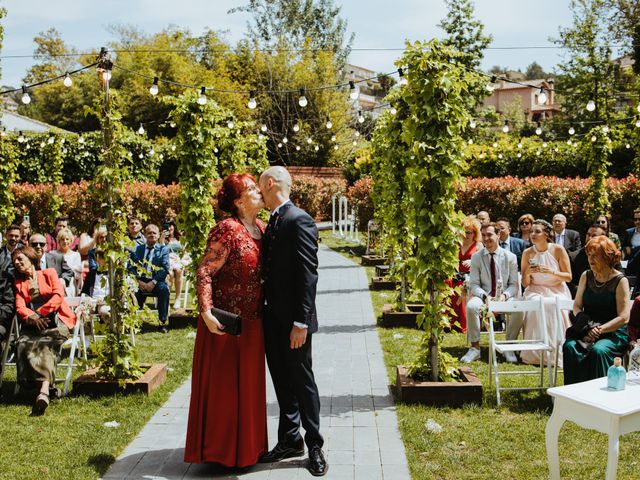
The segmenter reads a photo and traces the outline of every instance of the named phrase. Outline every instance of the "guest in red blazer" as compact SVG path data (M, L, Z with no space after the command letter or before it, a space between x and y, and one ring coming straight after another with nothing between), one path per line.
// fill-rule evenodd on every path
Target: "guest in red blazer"
M16 272L16 314L21 324L20 336L17 342L17 378L20 385L28 390L38 389L33 409L33 414L42 414L49 404L50 396L59 397L60 391L54 388L55 375L60 347L69 337L69 332L76 324L76 316L64 299L65 292L54 268L39 270L38 257L32 247L17 247L12 254L12 259Z

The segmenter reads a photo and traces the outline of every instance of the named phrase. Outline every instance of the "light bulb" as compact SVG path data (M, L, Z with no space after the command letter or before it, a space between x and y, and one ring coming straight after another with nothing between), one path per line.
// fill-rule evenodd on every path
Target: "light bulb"
M517 148L519 149L522 149L523 144L520 142L517 144Z
M298 144L296 147L296 151L300 151L300 147L301 148Z
M400 86L404 86L408 85L408 81L406 77L402 68L400 68L398 69L399 79L399 84Z
M65 154L69 151L65 148L63 148L62 153Z
M314 149L316 152L319 151L319 147L317 144L314 148Z
M587 111L591 112L595 110L596 109L596 105L594 101L593 100L589 100L586 106Z
M596 142L597 138L595 135L591 137L591 141L594 142Z
M554 150L555 153L558 153L559 151L558 147L555 147Z
M288 143L288 139L285 135L285 137L283 137L282 142L283 143L285 144Z
M395 115L397 113L397 109L395 107L391 107L390 109L390 113L393 115Z
M254 109L257 107L257 102L255 98L255 91L251 91L250 94L250 98L248 102L248 108L253 110Z
M351 100L357 100L359 96L359 88L356 87L354 82L353 81L349 81L350 91L349 96Z
M355 146L357 146L357 141L355 140L351 143Z
M570 127L568 131L569 135L573 135L575 134L575 130L574 127Z
M358 114L358 122L362 124L365 120L364 116L363 116L361 111L359 111Z
M157 95L159 90L158 83L159 80L158 77L154 77L152 86L149 89L149 93L154 96Z
M479 158L482 159L486 156L485 155L483 151L481 154L480 152Z
M160 159L164 159L164 154L161 153L159 156Z
M85 140L83 136L80 136L78 139L78 143L80 144L84 144L85 142Z
M473 143L473 139L469 139L468 142L469 145L472 145Z
M542 146L543 148L547 148L548 145L547 142L543 142Z
M60 143L63 144L65 143L65 139L63 136L60 140Z
M206 87L202 86L200 92L197 102L200 105L205 105L207 102L206 91Z
M541 135L542 133L542 128L539 126L538 126L535 131L536 135Z
M540 156L539 155L541 154L541 150L539 148L536 152L536 155Z
M41 148L45 147L46 143L43 141L41 142L39 143L41 144L39 144Z
M143 159L144 157L143 153L140 153L139 156L140 159Z
M66 87L71 87L73 83L73 82L69 74L67 73L63 81L63 85Z
M331 121L330 120L326 122L326 127L327 129L331 129L333 125Z
M175 151L176 149L176 145L172 145L171 148L172 151Z
M174 128L176 127L176 123L172 121L173 122L170 122L169 126L171 127L169 128Z
M262 132L266 132L267 130L267 126L266 124L262 124L261 126L261 130Z
M625 146L626 149L630 149L631 147L631 146L628 142Z
M637 107L637 111L640 112L640 102Z
M360 132L359 131L356 131L355 130L354 135L356 138L360 136Z
M153 148L149 151L149 155L153 156L155 154L155 150Z
M258 133L258 138L259 140L263 140L265 138L264 134L263 136L261 132L259 135Z
M499 155L498 153L498 159L502 159L503 157L504 156L500 153Z
M293 130L294 132L298 132L300 129L300 127L298 123L295 123L293 126Z
M519 151L517 154L518 159L519 158L523 157L522 156L522 155Z
M308 144L311 144L312 142L312 138L310 137L308 137L306 141L307 141Z
M469 126L471 129L475 129L477 125L476 121L473 119L472 119L469 124Z
M488 83L486 86L486 88L487 92L492 93L494 92L495 88L491 83Z
M306 89L302 88L300 90L300 96L298 102L301 108L302 107L306 107L308 105L308 101L306 97L305 96L305 90Z
M23 86L22 89L23 94L22 95L21 100L23 104L28 104L31 102L31 98L25 86Z
M547 96L545 92L543 87L541 87L540 90L540 92L538 96L538 103L539 105L543 105L545 104L547 100Z
M49 137L47 141L48 144L50 145L54 143L55 142L55 138L53 137Z
M636 127L639 128L640 128L640 119L638 119L635 124Z
M229 129L233 129L234 127L234 122L231 120L229 120L227 124L227 126Z
M331 140L332 142L336 142L337 138L335 135L332 135Z
M339 146L338 148L338 145L334 145L334 150L338 150Z
M492 144L493 148L497 148L498 146L497 142L495 142Z
M605 133L605 134L609 132L609 127L606 125L605 124L602 128L602 132Z
M145 133L145 128L144 130L143 126L141 122L138 130L138 132L141 136L142 135Z
M503 127L502 128L503 133L508 133L510 129L509 130L508 122L509 121L505 120L505 123Z
M571 146L572 145L572 141L570 139L566 141L567 145Z
M277 145L278 148L280 148L284 145L283 144L279 142Z

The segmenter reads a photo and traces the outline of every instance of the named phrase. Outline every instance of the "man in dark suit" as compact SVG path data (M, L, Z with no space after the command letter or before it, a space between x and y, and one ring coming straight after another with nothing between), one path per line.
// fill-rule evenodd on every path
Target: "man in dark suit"
M30 245L38 256L40 260L40 269L53 268L55 269L59 278L62 282L65 288L69 286L74 280L75 275L73 271L68 265L63 255L57 252L46 252L46 240L44 236L40 234L33 234L30 238Z
M633 215L634 227L626 229L623 237L621 246L627 259L629 259L637 253L640 249L640 208L634 209Z
M496 220L496 228L498 229L499 239L499 246L504 249L516 254L518 271L521 271L521 262L522 254L525 248L525 243L522 239L510 236L512 231L509 220L503 217Z
M170 293L166 278L169 273L169 252L168 248L158 243L159 235L159 228L154 224L148 224L145 229L146 243L137 247L131 254L129 266L129 271L134 274L138 282L139 287L136 297L139 305L143 305L146 297L151 296L158 298L158 313L160 324L160 332L167 333L166 323L168 318Z
M10 225L5 232L5 245L0 250L0 270L3 272L8 269L13 269L13 264L11 258L11 256L16 247L23 245L20 243L21 233L20 226L16 225Z
M0 359L2 354L3 342L10 329L12 320L15 315L15 297L14 288L15 272L11 258L12 253L17 246L21 246L20 242L20 227L17 225L12 225L6 229L5 235L6 244L0 250Z
M266 463L303 455L305 442L309 451L308 469L313 476L324 476L329 469L322 450L324 441L320 431L320 399L312 368L312 335L318 328L315 300L318 276L317 267L318 232L313 219L289 200L291 177L285 168L278 166L266 169L260 178L259 184L265 204L271 211L271 217L263 239L263 267L265 294L264 324L266 357L278 401L280 412L277 445L262 457L259 462ZM304 443L300 432L301 424L305 431Z
M577 231L566 228L567 222L566 217L562 214L556 214L553 218L554 239L555 243L562 245L568 252L573 252L578 250L582 247L580 236Z

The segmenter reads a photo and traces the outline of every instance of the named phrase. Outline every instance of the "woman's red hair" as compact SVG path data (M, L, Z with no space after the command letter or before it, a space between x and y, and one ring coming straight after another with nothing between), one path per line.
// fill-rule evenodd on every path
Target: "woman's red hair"
M217 193L218 207L224 211L236 215L237 213L237 208L234 202L241 197L242 193L246 190L247 186L246 181L248 180L256 182L255 178L251 175L247 173L242 174L236 173L232 173L226 177Z
M607 264L611 268L613 268L620 263L621 257L621 253L614 242L605 235L599 235L601 236L592 237L585 247L587 254L595 254Z

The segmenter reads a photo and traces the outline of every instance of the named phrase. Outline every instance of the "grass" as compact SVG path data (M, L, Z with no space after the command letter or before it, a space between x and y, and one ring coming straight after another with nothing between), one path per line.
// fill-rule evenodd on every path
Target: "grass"
M135 437L160 406L164 404L172 392L184 382L191 370L194 338L187 338L188 333L194 331L191 327L170 330L168 334L157 333L155 326L144 325L142 333L136 336L139 358L144 363L167 363L169 369L166 381L148 397L141 395L119 395L96 398L71 395L51 403L43 417L31 417L32 394L14 396L15 367L7 367L0 403L0 436L2 440L0 450L0 479L96 479L102 476L114 460ZM107 428L102 424L114 420L121 424L116 428ZM80 374L77 368L73 374Z
M405 446L413 480L442 479L547 479L548 474L544 432L552 407L551 398L543 392L503 392L501 408L496 408L495 393L487 391L488 366L487 361L488 337L483 334L481 342L483 358L470 365L485 387L484 401L481 407L466 407L457 409L397 404L399 426ZM606 468L608 436L594 431L584 429L568 422L562 428L559 439L562 479L602 479ZM417 329L378 327L390 384L395 385L395 366L413 362L423 334ZM640 432L621 436L618 469L618 479L640 479L640 459L638 452ZM359 264L364 248L337 239L328 232L322 232L323 243ZM458 358L468 349L465 335L452 333L445 336L442 348ZM384 303L394 303L397 293L390 291L371 291L374 310L379 318ZM519 376L500 380L512 386L523 386L536 383L536 376ZM443 427L442 433L430 433L425 426L429 418ZM507 366L515 370L529 369L528 365ZM365 267L370 279L375 267ZM560 372L558 382L562 385L562 376Z

